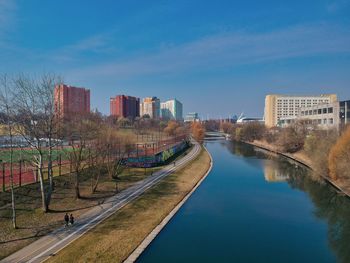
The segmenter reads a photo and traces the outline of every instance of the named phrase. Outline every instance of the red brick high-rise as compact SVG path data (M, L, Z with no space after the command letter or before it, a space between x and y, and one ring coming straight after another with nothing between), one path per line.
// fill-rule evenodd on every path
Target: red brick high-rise
M72 114L82 114L90 112L90 90L88 89L70 86L62 84L56 86L54 91L55 107L56 113L58 113L60 117L65 118L69 117Z
M118 96L110 98L110 115L113 116L128 118L132 118L133 119L140 116L140 99L135 97L123 95L118 95Z

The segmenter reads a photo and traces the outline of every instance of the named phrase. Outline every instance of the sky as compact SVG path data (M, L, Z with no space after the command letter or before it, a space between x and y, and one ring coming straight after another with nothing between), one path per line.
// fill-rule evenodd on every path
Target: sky
M295 0L291 1L247 0L242 1L226 0L207 1L203 0L182 0L170 1L66 0L0 0L0 74L29 74L35 76L45 73L52 73L62 76L66 84L91 89L91 106L109 115L109 97L122 94L140 97L156 96L164 101L175 97L184 104L184 113L195 111L205 118L226 117L243 112L246 116L259 117L263 115L265 95L273 93L304 94L337 93L339 100L350 99L350 0Z

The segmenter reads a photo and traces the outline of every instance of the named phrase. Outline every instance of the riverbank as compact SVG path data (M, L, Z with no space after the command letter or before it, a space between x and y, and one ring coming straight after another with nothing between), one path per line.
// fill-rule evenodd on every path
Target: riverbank
M91 191L91 174L87 171L81 176L80 190L82 197L80 200L75 198L74 180L74 175L64 175L54 178L55 186L50 207L50 211L47 213L42 212L39 185L37 184L30 184L15 188L17 219L17 223L18 229L14 230L11 223L11 217L12 213L11 206L11 196L9 191L5 192L0 192L0 227L1 231L0 240L0 259L4 258L18 250L29 245L41 237L44 236L62 226L62 220L65 213L73 213L75 217L78 221L80 216L94 207L106 202L106 200L116 194L115 189L115 180L109 178L108 174L102 172L97 189L93 194ZM120 173L118 183L118 190L121 191L148 177L162 168L161 167L145 169L141 168L126 168Z
M271 152L282 155L295 161L302 164L312 170L315 171L314 166L313 168L312 162L303 151L301 151L294 153L286 153L281 151L274 145L272 145L264 141L260 141L256 140L252 142L245 141L245 143L252 145ZM329 183L339 191L341 192L348 197L350 197L350 180L339 180L335 181L331 179L331 178L324 174L317 174Z
M127 258L141 243L155 227L159 225L162 221L184 198L197 184L205 175L210 167L210 155L203 149L199 156L184 168L166 177L158 184L149 190L139 198L127 205L104 221L80 238L72 243L53 257L49 259L49 262L89 262L98 260L105 262L121 262Z
M213 161L211 156L209 152L208 152L206 148L205 151L209 154L210 160L210 165L207 171L204 175L197 183L193 188L179 203L162 221L161 223L156 226L153 230L142 242L131 254L124 262L125 263L132 263L136 261L137 259L156 237L179 210L186 202L194 192L201 184L205 179L210 172L213 166Z

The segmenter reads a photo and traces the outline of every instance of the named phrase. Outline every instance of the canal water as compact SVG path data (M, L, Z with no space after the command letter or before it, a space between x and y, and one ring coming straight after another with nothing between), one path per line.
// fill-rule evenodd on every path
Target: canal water
M191 197L155 239L139 258L137 262L177 262L281 262L285 263L290 262L335 262L350 263L350 199L340 195L330 186L311 173L308 169L285 158L277 156L246 144L223 141L206 142L206 145L213 158L214 164L212 171Z

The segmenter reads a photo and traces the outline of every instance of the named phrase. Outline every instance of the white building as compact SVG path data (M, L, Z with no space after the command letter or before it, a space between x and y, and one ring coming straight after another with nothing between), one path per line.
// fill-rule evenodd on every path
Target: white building
M337 101L337 94L324 94L316 96L302 96L280 95L273 94L271 95L267 95L265 99L265 107L264 114L265 126L270 127L277 126L281 118L295 117L299 114L299 109L303 107L309 107L320 104L328 103L332 103Z
M314 105L309 107L303 107L299 109L297 116L289 117L282 117L279 123L281 127L285 127L293 123L297 120L305 120L309 125L313 125L318 127L322 129L329 129L333 128L338 129L342 126L347 125L350 121L350 100L344 101Z
M184 121L187 122L195 122L200 121L200 120L199 116L197 112L192 112L188 113L185 117Z
M176 99L174 99L164 102L161 103L161 116L163 119L174 120L180 121L183 120L183 106L181 102Z
M160 117L161 112L160 111L160 100L156 97L148 97L143 99L142 103L140 103L140 116L148 115L150 118L155 119L159 119Z

